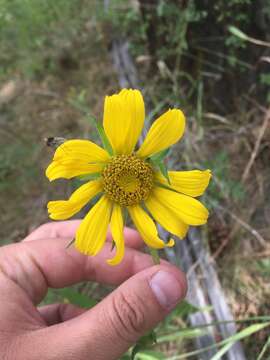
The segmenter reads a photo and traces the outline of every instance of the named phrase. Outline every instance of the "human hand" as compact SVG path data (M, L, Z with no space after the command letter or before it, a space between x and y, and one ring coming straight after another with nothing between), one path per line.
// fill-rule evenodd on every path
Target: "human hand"
M186 294L186 283L184 275L175 267L166 262L152 267L151 257L138 251L141 245L139 235L133 230L125 228L126 250L123 262L115 267L107 265L105 260L111 250L111 244L107 243L99 256L93 257L84 256L72 248L64 248L74 236L79 220L45 224L28 236L23 242L2 247L0 251L0 345L1 359L10 360L109 360L118 359L141 336L160 322ZM44 298L49 287L60 288L72 285L81 281L95 281L120 286L93 308L89 310L82 309L70 304L55 304L37 308L36 306Z

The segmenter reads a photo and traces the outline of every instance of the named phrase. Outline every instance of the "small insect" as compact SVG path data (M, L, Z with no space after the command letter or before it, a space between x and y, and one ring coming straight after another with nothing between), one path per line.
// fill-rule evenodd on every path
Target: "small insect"
M55 149L66 141L66 139L61 137L47 137L49 138L45 138L44 140L47 146L52 148Z

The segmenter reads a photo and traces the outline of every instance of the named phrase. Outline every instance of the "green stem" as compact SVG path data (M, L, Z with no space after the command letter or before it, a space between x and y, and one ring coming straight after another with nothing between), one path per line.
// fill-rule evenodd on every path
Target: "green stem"
M159 257L158 250L151 248L149 248L149 251L153 261L154 265L159 265L160 263L160 259Z

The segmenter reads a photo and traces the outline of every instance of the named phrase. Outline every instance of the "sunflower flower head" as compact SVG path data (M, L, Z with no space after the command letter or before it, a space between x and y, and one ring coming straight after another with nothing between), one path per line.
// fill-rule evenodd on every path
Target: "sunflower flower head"
M100 195L99 199L87 214L81 223L76 233L75 246L82 253L93 256L98 254L104 245L109 225L116 249L114 257L106 261L111 265L116 265L124 258L124 230L123 210L127 209L132 220L148 247L155 249L174 246L173 238L166 243L159 237L154 220L170 233L177 236L181 239L186 235L189 225L197 226L206 223L208 216L208 211L195 197L202 195L208 185L211 175L210 170L174 171L168 171L165 175L161 168L155 166L154 158L159 156L182 137L185 127L185 117L180 109L170 109L158 118L151 126L141 146L137 150L136 145L144 125L145 112L143 99L140 91L131 89L122 89L120 93L105 97L103 125L106 149L102 148L88 140L68 140L61 144L56 150L52 161L46 170L46 174L50 181L61 178L68 179L78 177L92 178L76 190L68 200L52 201L48 202L48 212L53 220L62 220L70 218L78 212L96 196Z
M104 169L102 174L103 182L103 188L108 197L113 201L123 206L130 206L135 205L147 199L154 183L154 173L150 164L139 158L135 154L129 155L120 155L113 157L106 167Z

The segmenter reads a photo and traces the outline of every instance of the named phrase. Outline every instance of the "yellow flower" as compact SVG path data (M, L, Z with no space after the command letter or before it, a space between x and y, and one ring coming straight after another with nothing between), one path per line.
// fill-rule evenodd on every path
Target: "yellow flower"
M208 185L211 175L210 170L202 171L197 170L189 171L168 171L169 183L149 158L176 143L182 137L185 127L185 117L180 109L170 109L162 115L153 123L140 148L136 150L136 145L144 125L145 112L143 99L140 91L123 89L120 93L105 97L103 124L105 133L113 151L112 155L107 151L88 140L69 140L65 142L56 149L52 162L46 170L46 174L50 181L60 178L70 179L78 176L94 174L94 180L89 181L77 189L67 201L49 201L48 206L48 212L53 220L63 220L69 218L81 210L96 195L101 194L100 198L84 218L77 231L75 241L75 247L82 253L93 256L99 253L104 244L109 225L116 248L115 256L111 259L107 260L110 265L117 265L124 257L123 210L126 207L130 216L148 247L159 249L175 245L172 239L166 244L160 239L153 219L171 233L181 238L185 237L189 225L197 226L206 223L208 216L208 211L195 197L202 195Z

